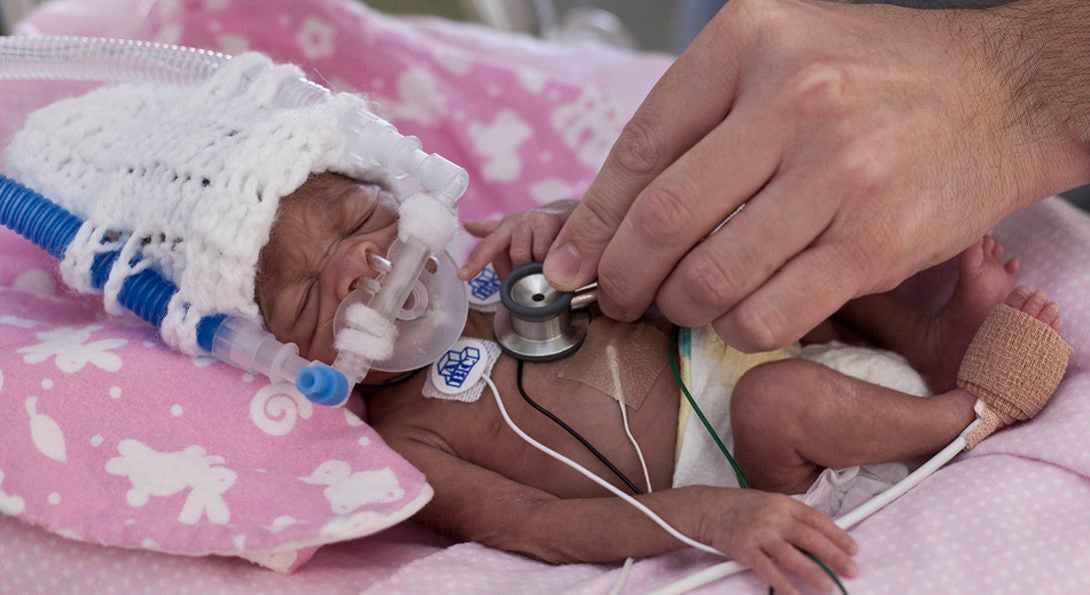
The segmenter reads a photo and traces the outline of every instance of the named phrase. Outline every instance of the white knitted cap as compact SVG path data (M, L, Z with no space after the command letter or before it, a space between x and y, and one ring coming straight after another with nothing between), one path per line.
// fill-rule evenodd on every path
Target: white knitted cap
M122 310L116 300L123 278L135 269L118 270L139 252L144 258L140 267L153 266L179 287L160 330L165 341L183 352L197 354L195 326L203 315L222 312L262 322L253 291L259 254L268 240L281 198L298 189L311 174L332 171L357 179L375 179L378 173L364 168L346 154L340 127L349 111L367 108L363 98L341 93L320 104L294 109L279 108L273 101L283 80L303 77L295 66L274 65L264 56L250 53L231 59L203 84L192 86L129 84L101 88L83 96L59 101L35 112L7 148L6 160L11 176L86 220L60 266L66 283L81 291L91 291L90 266L96 253L121 248L118 264L104 289L107 309L116 314ZM121 244L103 241L111 231L122 233Z

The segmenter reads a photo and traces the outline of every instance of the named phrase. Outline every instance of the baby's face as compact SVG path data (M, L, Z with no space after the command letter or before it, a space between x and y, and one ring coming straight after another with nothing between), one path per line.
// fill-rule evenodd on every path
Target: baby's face
M333 320L339 304L364 279L375 275L367 259L369 252L385 256L390 245L397 238L397 203L394 197L377 186L365 184L334 174L322 174L313 177L296 192L283 199L268 244L262 249L255 292L268 329L281 341L295 343L304 357L332 364L337 354L333 345Z

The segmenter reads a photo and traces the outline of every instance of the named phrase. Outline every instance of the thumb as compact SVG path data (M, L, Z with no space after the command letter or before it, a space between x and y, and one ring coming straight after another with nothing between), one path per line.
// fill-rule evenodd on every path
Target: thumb
M632 202L623 198L614 198L617 194L597 192L594 183L591 188L567 220L550 247L543 263L543 271L550 285L562 291L572 291L597 279L598 264Z

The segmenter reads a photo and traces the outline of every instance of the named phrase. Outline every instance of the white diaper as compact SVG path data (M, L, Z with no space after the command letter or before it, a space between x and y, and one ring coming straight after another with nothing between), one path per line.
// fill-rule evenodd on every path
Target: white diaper
M730 396L737 381L745 371L760 363L790 357L798 357L819 363L850 376L917 396L930 394L923 379L900 354L878 349L846 345L836 342L799 348L795 346L767 354L743 354L724 345L709 327L683 332L679 346L682 364L682 377L708 421L720 432L720 438L728 449L733 451L733 438L730 434ZM906 477L911 470L908 464L898 462L825 470L799 499L830 516L846 513ZM698 484L737 488L738 482L734 472L696 415L688 415L686 399L682 397L682 413L679 418L679 447L673 483L674 487Z

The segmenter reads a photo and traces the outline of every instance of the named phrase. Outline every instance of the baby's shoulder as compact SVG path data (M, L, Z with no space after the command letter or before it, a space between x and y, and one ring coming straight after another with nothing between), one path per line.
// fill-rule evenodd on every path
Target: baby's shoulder
M393 436L442 445L458 442L459 436L470 430L479 415L477 403L464 403L425 397L423 389L426 374L418 374L410 381L369 392L365 397L368 422L388 441Z

